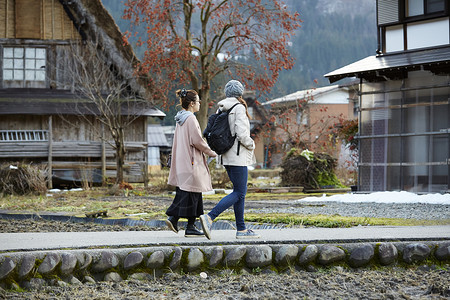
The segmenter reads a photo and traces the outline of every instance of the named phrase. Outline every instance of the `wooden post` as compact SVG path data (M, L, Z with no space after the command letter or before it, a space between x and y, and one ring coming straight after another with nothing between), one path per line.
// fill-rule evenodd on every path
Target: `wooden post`
M52 17L51 24L51 39L55 39L54 27L55 19L55 13L54 9L55 11L54 5L55 7L54 0L52 0L52 4L51 13Z
M148 128L148 117L144 117L143 119L144 125L144 141L146 141L145 145L144 154L144 175L143 173L144 179L143 177L144 183L144 187L147 188L148 188L149 175L148 172Z
M52 181L52 170L53 166L52 161L52 150L53 146L52 139L53 139L52 132L52 116L50 115L48 119L48 145L49 143L48 152L48 188L51 189L53 188Z
M101 140L102 138L101 151L101 163L102 185L105 186L106 184L106 151L104 127L104 124L101 124L101 129L102 133Z
M6 0L5 9L5 38L8 38L8 0Z
M41 29L40 36L41 34L41 39L45 39L45 5L43 1L44 0L41 0L41 16L42 14L41 22L40 27L41 25Z

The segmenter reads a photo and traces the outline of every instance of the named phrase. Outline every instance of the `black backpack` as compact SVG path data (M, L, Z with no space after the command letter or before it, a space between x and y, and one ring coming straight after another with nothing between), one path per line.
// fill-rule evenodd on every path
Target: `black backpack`
M218 113L211 115L208 119L208 123L206 128L203 133L210 148L218 154L220 155L228 151L233 145L236 137L231 134L228 118L229 114L235 106L242 103L237 103L228 110L224 112L220 111Z

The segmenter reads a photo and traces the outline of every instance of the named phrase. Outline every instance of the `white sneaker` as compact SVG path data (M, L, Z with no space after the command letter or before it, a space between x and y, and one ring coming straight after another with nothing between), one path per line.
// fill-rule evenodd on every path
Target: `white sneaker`
M238 231L236 234L236 238L239 239L243 239L250 238L248 239L255 238L260 238L261 236L257 233L250 229L248 229L248 230L244 232Z

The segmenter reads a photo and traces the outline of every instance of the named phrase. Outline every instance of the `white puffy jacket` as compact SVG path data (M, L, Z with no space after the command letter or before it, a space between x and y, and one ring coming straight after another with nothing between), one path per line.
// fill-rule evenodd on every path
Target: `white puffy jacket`
M233 136L236 134L237 137L232 148L222 155L219 159L223 165L242 166L249 166L256 163L254 152L255 146L254 140L250 137L250 123L246 113L245 105L238 105L233 108L228 117L229 118L230 130ZM233 105L240 102L234 97L230 97L220 101L218 110L225 111L229 110ZM240 141L239 154L238 156L238 144Z

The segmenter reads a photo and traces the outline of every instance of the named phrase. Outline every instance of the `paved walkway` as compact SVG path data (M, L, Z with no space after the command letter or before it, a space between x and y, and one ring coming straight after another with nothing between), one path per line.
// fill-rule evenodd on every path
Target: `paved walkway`
M141 247L174 245L187 246L197 245L202 246L212 245L261 244L299 244L322 243L342 243L396 241L431 241L450 240L450 225L448 226L422 226L406 227L364 226L349 228L314 228L292 229L277 229L257 230L261 235L261 239L247 240L236 240L234 230L212 230L212 241L205 238L185 238L182 230L177 234L170 231L132 231L110 232L65 232L43 233L0 233L0 251L22 251L64 249L73 249L103 247Z

